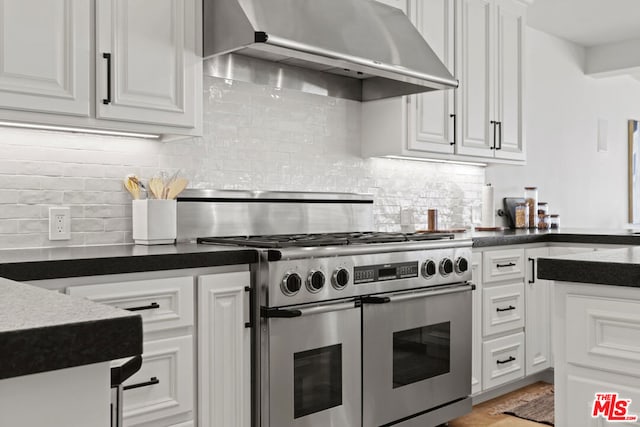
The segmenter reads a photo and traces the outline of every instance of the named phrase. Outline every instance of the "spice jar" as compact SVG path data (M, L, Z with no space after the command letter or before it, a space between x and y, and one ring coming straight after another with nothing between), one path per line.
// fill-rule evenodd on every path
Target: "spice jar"
M540 215L545 215L549 214L549 206L547 202L539 202L538 205L537 210L537 214Z
M529 207L528 203L518 203L515 207L515 229L524 229L529 227Z
M560 227L560 221L559 214L551 214L550 217L550 229L559 229Z
M543 229L545 230L550 228L550 215L540 214L536 217L538 218L537 228L539 229Z
M529 223L528 228L536 228L537 224L537 214L538 196L538 192L537 187L525 187L525 192L524 196L525 200L529 205Z

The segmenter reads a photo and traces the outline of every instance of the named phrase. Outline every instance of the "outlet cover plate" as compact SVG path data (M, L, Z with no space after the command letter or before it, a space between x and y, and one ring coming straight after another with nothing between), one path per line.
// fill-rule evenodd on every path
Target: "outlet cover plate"
M70 207L49 207L49 240L70 240Z

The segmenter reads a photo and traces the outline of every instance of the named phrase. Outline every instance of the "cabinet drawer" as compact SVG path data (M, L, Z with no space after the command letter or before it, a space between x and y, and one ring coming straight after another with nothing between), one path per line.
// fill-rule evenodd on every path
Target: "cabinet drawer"
M590 296L568 295L566 301L567 318L572 320L565 325L566 347L566 354L567 362L628 375L640 376L640 303L639 294L629 292L629 297L625 299Z
M519 333L483 342L483 386L485 390L523 377L525 372L524 355L524 333Z
M483 284L494 282L503 281L516 279L524 277L524 249L509 249L511 250L490 251L483 253Z
M193 277L180 277L178 278L170 278L91 285L75 286L67 288L67 294L75 296L80 296L98 302L120 308L134 311L142 316L144 333L148 332L193 325L194 314L193 310L194 300L193 293L194 281Z
M485 288L482 290L483 294L483 335L487 336L524 327L525 316L524 315L524 284L521 282L512 284Z
M194 402L193 393L194 388L193 341L192 335L173 338L144 342L143 361L141 369L124 383L124 387L131 386L138 386L124 391L124 403L123 416L125 426L132 426L182 414L193 411Z

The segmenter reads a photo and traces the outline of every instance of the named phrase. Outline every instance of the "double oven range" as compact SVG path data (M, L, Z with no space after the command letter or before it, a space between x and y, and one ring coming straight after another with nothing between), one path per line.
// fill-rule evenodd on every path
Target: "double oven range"
M178 200L179 234L200 234L199 243L249 246L259 250L260 262L253 268L254 314L260 318L259 327L253 330L254 355L253 427L323 427L436 426L471 410L471 365L471 242L445 234L371 233L373 226L372 198L368 195L312 193L269 193L190 191Z

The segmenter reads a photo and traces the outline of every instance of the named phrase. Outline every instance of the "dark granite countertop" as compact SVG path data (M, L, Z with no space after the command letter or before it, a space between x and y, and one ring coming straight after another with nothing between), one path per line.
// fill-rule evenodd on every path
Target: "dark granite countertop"
M551 258L538 258L538 278L559 281L623 286L640 287L640 247L633 248L611 249L600 251L560 256Z
M640 234L635 234L628 230L586 229L563 229L557 230L551 230L547 231L539 230L507 230L496 232L470 232L456 235L456 238L472 238L474 248L520 244L543 243L605 244L620 245L640 245Z
M104 305L4 279L0 279L0 379L8 378L113 360L142 354L142 321L139 315Z
M10 250L0 250L0 277L21 281L127 273L191 268L212 267L226 265L246 264L257 262L258 254L254 249L217 245L201 245L185 243L183 244L150 246L134 245L119 245L76 247Z

